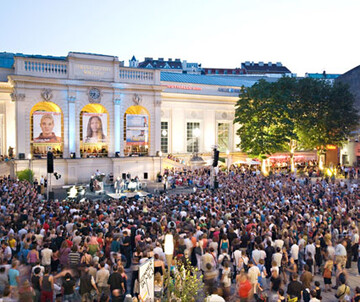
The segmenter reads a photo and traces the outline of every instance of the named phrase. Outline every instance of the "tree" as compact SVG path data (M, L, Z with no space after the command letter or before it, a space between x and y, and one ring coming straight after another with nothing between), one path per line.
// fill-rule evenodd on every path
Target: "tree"
M324 81L307 78L305 78L298 81L297 93L300 101L298 105L300 113L296 121L296 131L298 135L300 145L306 149L313 149L317 148L320 152L326 152L326 145L336 145L341 147L347 139L351 136L351 132L357 128L359 121L358 111L355 109L353 96L349 90L347 85L337 82L333 86Z
M24 169L26 170L22 170L17 172L17 176L20 181L26 180L30 182L33 180L34 176L34 175L33 171L29 169Z
M265 164L265 159L273 153L286 150L290 143L292 137L294 137L294 124L291 118L289 108L287 104L287 97L282 94L279 84L266 82L265 80L261 80L249 88L242 87L240 94L240 98L236 105L235 114L236 116L234 122L240 124L240 128L237 132L241 140L239 147L246 152L252 157L257 158L262 160L262 171L266 175Z

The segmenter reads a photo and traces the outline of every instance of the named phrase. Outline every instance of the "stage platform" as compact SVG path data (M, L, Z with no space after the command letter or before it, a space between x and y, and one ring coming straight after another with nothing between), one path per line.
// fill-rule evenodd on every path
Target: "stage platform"
M128 191L130 192L123 192L118 194L114 193L106 193L106 195L113 199L121 199L123 197L131 198L137 195L140 197L143 197L149 195L149 193L144 191L138 191L132 192Z

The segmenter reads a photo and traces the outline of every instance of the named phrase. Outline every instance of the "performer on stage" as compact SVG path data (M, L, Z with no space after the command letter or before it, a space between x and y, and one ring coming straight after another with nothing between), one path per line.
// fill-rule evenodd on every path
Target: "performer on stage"
M90 191L93 192L94 192L94 177L92 174L90 181Z
M122 181L119 176L118 178L117 176L117 178L114 184L115 192L117 194L119 194L122 190L122 184L121 186Z

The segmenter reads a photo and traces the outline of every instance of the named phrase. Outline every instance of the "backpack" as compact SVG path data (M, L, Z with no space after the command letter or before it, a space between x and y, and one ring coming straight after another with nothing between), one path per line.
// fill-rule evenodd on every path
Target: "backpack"
M226 262L224 261L228 261L229 263L230 260L227 254L225 254L221 262L221 266L222 265Z

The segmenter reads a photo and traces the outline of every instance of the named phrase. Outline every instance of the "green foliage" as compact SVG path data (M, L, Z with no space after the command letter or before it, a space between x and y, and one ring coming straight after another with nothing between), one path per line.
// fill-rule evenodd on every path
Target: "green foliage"
M240 127L237 133L241 140L239 147L253 157L263 159L276 152L295 149L294 147L305 149L314 149L319 146L330 144L341 146L359 124L359 116L354 107L354 98L346 85L336 82L333 86L324 81L308 78L300 79L284 77L275 82L271 83L261 80L250 88L242 87L239 100L236 105L235 118L234 123L239 123Z
M275 83L270 83L263 80L261 80L251 87L246 89L242 87L239 100L236 105L236 116L234 122L241 124L237 133L240 137L241 141L239 147L253 157L264 159L275 152L286 150L291 140L294 136L294 125L291 116L290 106L287 106L288 97L281 93ZM287 84L282 82L281 84Z
M305 78L300 80L298 90L301 101L300 107L302 113L298 116L297 129L300 145L307 149L313 149L319 146L324 146L331 144L341 146L344 142L357 127L359 122L359 116L357 111L354 107L354 98L345 84L337 82L332 86L323 81Z
M26 170L22 170L17 172L17 176L20 181L26 180L30 182L34 179L34 175L33 171L29 169L24 169Z
M170 280L166 280L166 284L168 284L168 289L170 292L170 301L187 302L197 301L196 300L203 292L203 283L202 276L199 272L197 268L193 267L189 261L190 260L185 260L185 263L178 261L176 263L176 268L174 274L170 278Z

